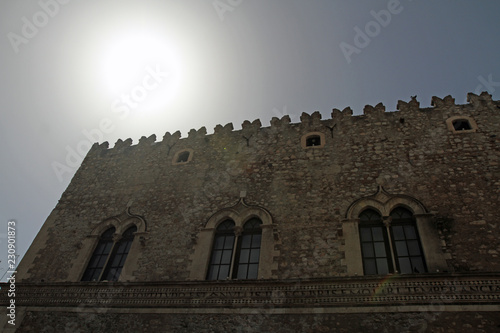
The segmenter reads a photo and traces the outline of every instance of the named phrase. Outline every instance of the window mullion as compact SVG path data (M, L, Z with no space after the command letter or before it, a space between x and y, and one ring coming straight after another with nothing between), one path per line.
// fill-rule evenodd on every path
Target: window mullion
M396 264L395 253L393 244L390 230L392 217L388 217L383 219L385 220L383 221L386 228L386 234L387 234L390 251L390 254L389 254L391 257L394 273L398 273L397 267Z
M231 258L230 269L228 278L233 279L233 274L235 263L237 252L239 252L237 247L239 238L241 234L241 232L237 233L235 229L235 234L233 246L233 252Z

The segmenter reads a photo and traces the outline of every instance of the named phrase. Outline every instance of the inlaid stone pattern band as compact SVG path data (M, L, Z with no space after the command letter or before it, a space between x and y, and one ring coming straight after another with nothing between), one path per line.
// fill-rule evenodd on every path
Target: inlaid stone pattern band
M266 307L319 307L389 305L448 304L500 304L500 278L491 276L482 278L474 277L447 276L436 278L405 278L397 277L380 280L317 280L276 282L266 281L244 282L166 283L72 283L50 284L19 284L16 302L18 306L80 306L84 305L103 307ZM3 293L0 298L1 305L7 304L7 299Z

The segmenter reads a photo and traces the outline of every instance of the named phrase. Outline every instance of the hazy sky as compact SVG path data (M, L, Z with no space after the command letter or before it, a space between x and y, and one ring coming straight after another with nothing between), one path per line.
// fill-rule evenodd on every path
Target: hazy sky
M442 97L451 94L459 104L466 103L466 92L487 91L496 99L500 99L500 19L500 1L428 0L306 0L192 0L176 1L154 0L64 0L16 1L0 0L0 99L1 103L0 228L0 277L5 274L7 253L6 237L7 221L17 220L17 251L22 257L74 174L81 156L89 149L89 141L109 141L112 148L117 139L133 138L135 144L141 136L156 135L159 142L165 133L180 130L185 138L190 129L205 126L210 134L217 124L232 123L237 130L244 120L261 119L263 126L269 126L270 118L289 114L296 123L301 113L319 111L328 119L332 108L352 107L355 114L361 114L364 105L383 102L388 111L395 111L398 99L408 101L411 95L417 95L422 107L430 106L431 95Z

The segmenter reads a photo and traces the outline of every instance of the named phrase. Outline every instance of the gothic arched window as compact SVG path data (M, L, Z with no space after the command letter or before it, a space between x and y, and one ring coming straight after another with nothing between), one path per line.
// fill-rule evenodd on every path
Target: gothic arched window
M134 225L126 230L123 234L121 238L115 245L112 253L109 259L105 270L100 280L117 281L120 275L134 238L134 233L138 230Z
M237 254L235 260L235 269L233 273L233 278L242 279L257 279L258 275L258 270L262 233L261 225L262 223L258 218L253 218L244 224L242 233L238 241Z
M261 227L262 221L256 218L253 218L246 222L242 229L240 226L241 233L235 233L235 223L231 220L226 220L217 227L214 238L210 262L207 275L207 280L224 280L230 277L234 279L257 279L260 254L261 241L262 231ZM234 250L236 243L236 252Z
M391 237L393 241L394 247L396 265L399 272L403 274L418 273L422 273L427 271L417 229L413 218L413 214L408 210L402 207L398 207L391 211L390 216L392 217L391 226Z
M134 225L125 231L120 239L116 243L112 240L116 229L113 227L107 230L102 234L98 244L90 260L86 270L82 277L82 281L117 281L120 275L134 238L134 233L138 230Z
M383 223L381 215L377 212L371 209L366 209L359 216L360 221L359 228L362 253L364 273L366 275L375 275L373 274L384 275L393 272L393 268L390 247L386 228Z
M108 229L102 234L89 262L86 270L82 277L82 281L98 281L101 274L110 253L113 246L113 236L116 229L113 227Z
M229 277L233 253L235 236L234 231L235 223L230 220L226 220L217 227L215 235L210 263L207 276L207 280L224 280Z

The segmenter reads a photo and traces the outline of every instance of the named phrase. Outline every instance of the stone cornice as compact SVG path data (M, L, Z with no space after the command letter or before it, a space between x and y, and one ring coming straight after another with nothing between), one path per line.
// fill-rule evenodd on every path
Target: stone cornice
M181 282L115 283L102 282L60 283L16 283L16 306L35 307L99 307L114 308L133 307L148 308L209 308L220 307L243 308L282 308L305 307L317 308L332 307L400 306L417 305L495 305L500 307L500 274L457 275L451 274L425 275L395 275L383 278L374 278L364 277L284 281L262 280L253 281ZM0 298L0 305L7 305L9 301L6 293L1 293ZM8 284L1 284L2 290L8 290Z

